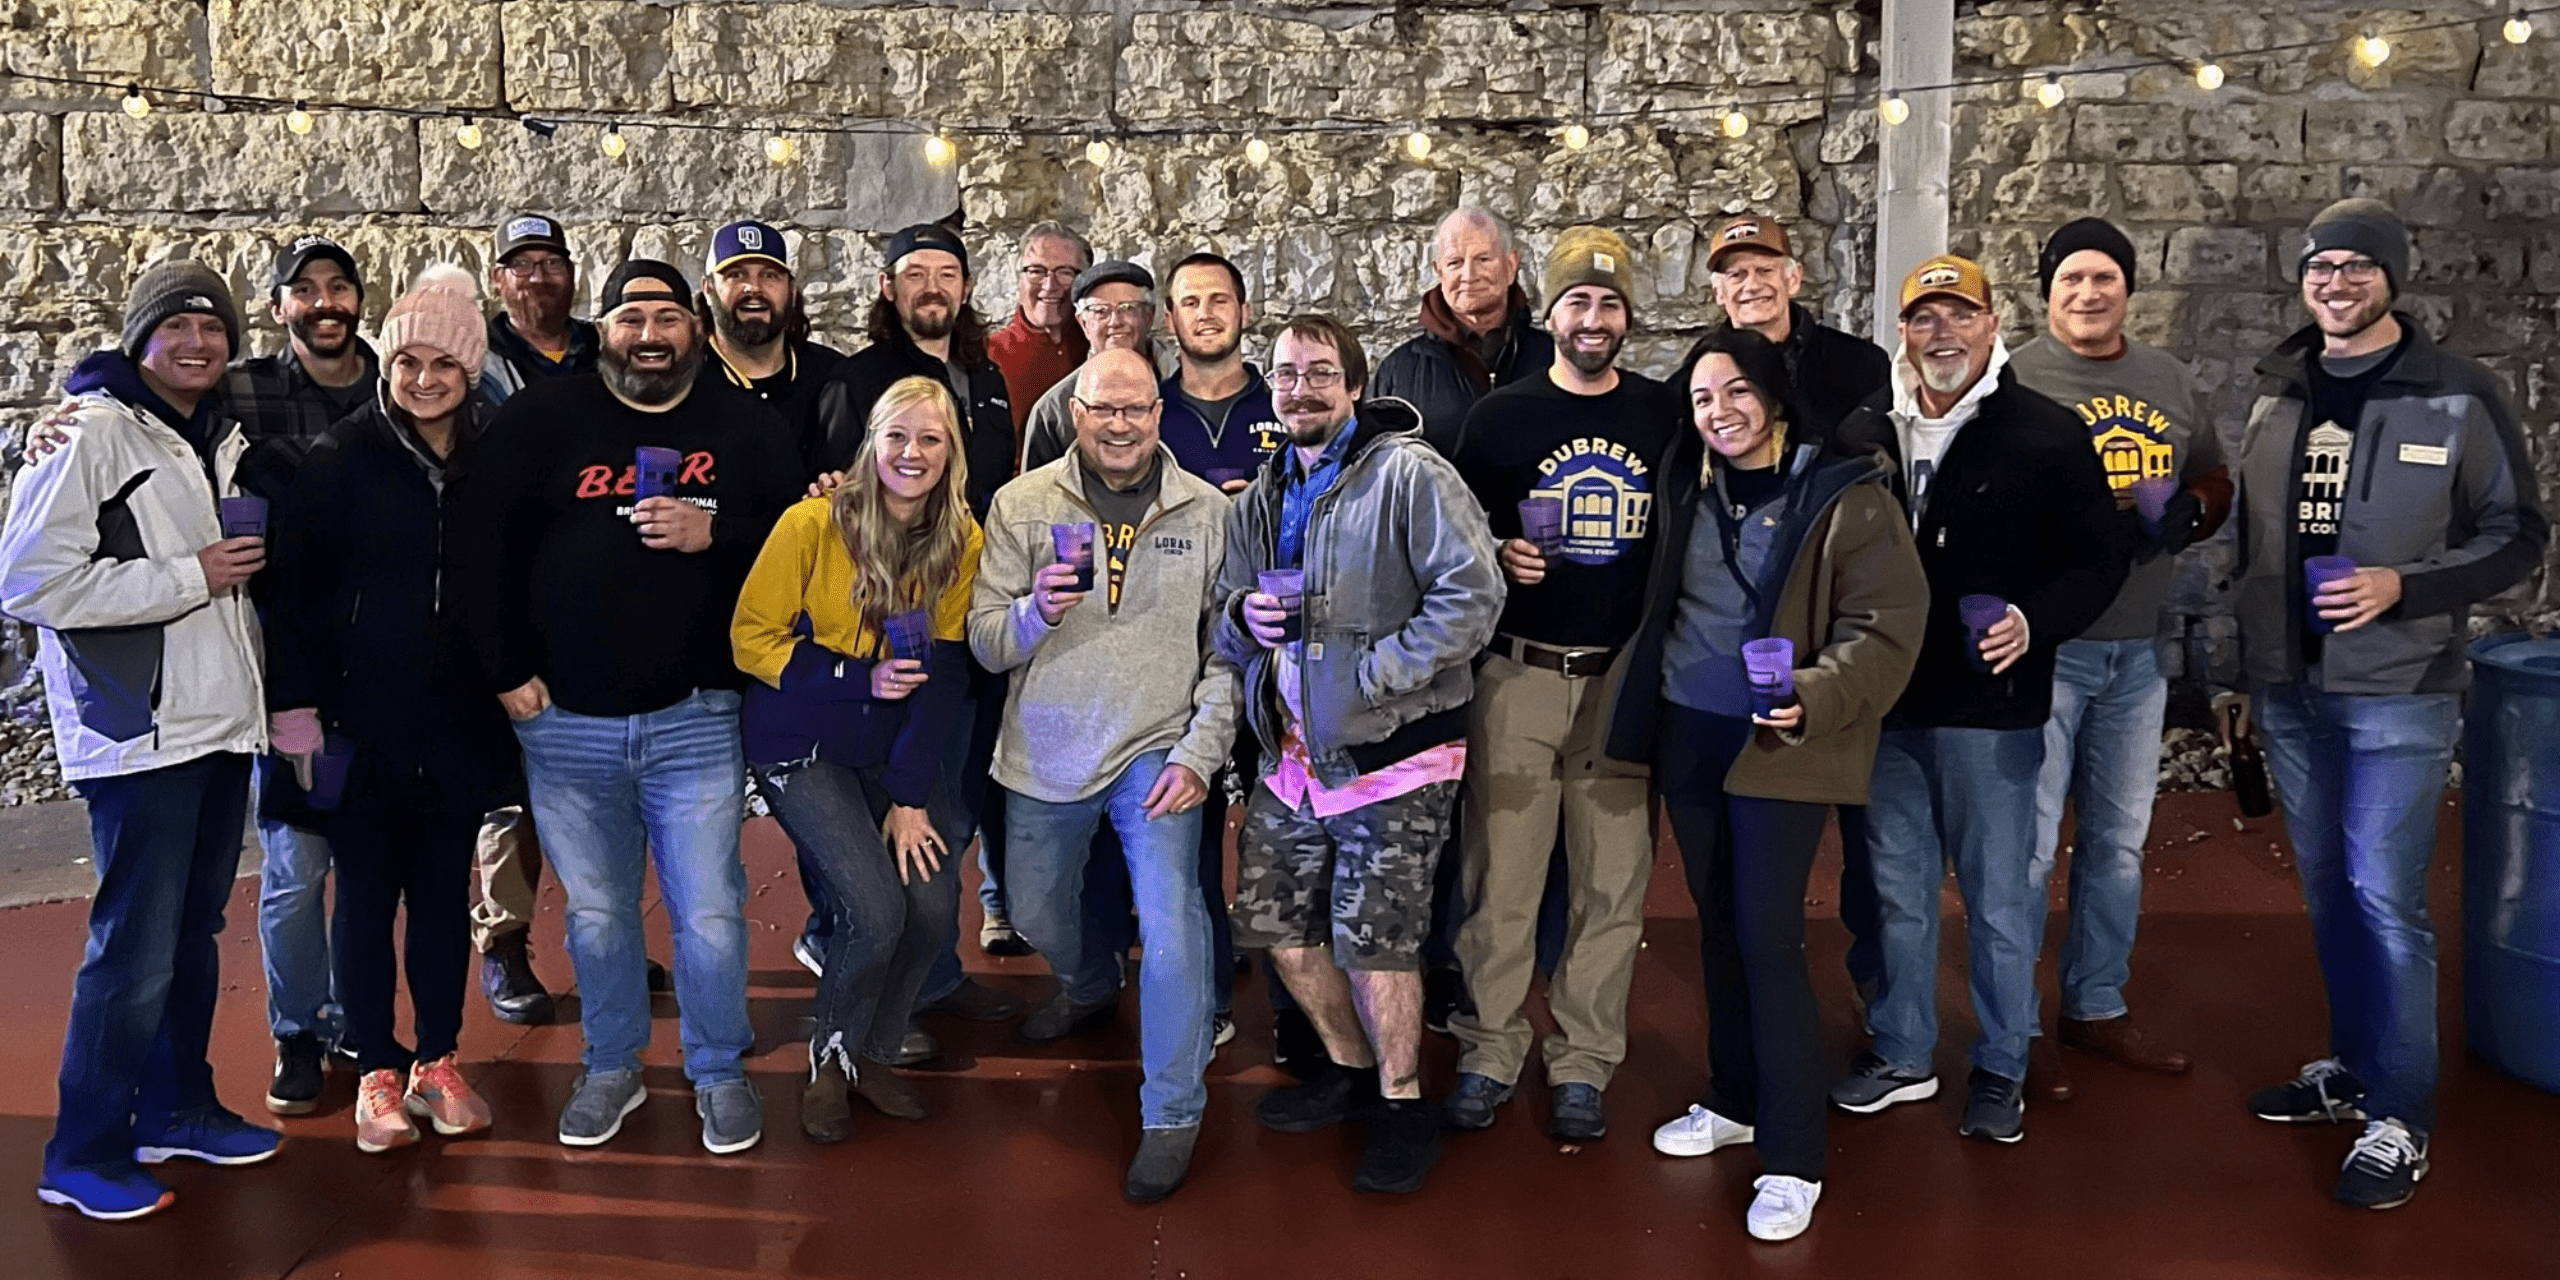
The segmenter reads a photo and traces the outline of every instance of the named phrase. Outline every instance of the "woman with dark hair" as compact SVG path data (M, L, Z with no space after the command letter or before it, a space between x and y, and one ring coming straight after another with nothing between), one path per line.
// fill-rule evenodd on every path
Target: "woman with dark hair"
M945 765L951 732L966 732L967 658L964 625L984 538L965 501L968 477L955 404L939 380L912 376L892 384L876 403L847 475L828 497L806 499L783 514L745 582L731 628L739 668L754 676L742 712L747 759L778 821L823 880L833 920L819 981L800 1125L812 1141L841 1142L851 1134L850 1092L897 1119L924 1117L922 1097L881 1064L895 1059L928 966L951 942L960 876L953 854L966 845L970 826Z
M1699 1156L1726 1145L1756 1141L1765 1163L1747 1225L1756 1238L1780 1241L1802 1233L1821 1194L1825 1149L1824 1073L1804 948L1804 895L1828 805L1864 804L1883 717L1909 677L1925 624L1928 591L1909 528L1879 456L1835 456L1820 441L1790 440L1790 393L1781 352L1754 331L1725 329L1709 336L1684 381L1694 432L1681 432L1659 473L1662 547L1612 716L1608 750L1616 758L1651 762L1699 913L1709 1021L1710 1085L1704 1101L1655 1131L1656 1149L1673 1156ZM1746 643L1786 640L1790 653L1754 679Z

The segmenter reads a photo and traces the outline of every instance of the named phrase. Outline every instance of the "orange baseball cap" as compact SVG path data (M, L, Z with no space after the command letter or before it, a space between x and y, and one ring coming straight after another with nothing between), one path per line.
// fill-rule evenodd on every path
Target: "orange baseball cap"
M1706 266L1710 273L1719 269L1722 259L1734 250L1753 249L1788 258L1793 257L1790 239L1784 225L1776 220L1752 214L1746 214L1726 220L1713 233Z
M1919 303L1934 297L1952 297L1988 310L1993 304L1987 279L1979 264L1959 255L1943 254L1929 258L1917 265L1906 278L1901 289L1900 315L1907 315Z

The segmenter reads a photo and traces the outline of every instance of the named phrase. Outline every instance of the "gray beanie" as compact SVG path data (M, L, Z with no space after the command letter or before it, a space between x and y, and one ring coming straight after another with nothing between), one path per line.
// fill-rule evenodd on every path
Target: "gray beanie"
M219 319L225 327L234 357L240 355L241 321L227 285L216 272L196 261L172 258L147 268L135 283L125 311L121 348L126 357L139 358L153 331L168 318L184 314L207 314Z
M2298 266L2318 253L2349 249L2369 257L2381 266L2395 295L2400 291L2409 271L2410 239L2405 223L2387 203L2371 198L2348 198L2329 205L2312 220Z

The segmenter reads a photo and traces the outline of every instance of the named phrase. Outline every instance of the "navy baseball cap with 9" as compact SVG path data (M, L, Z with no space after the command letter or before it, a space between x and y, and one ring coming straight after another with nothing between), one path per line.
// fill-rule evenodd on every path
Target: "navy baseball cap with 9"
M883 258L884 273L895 274L901 261L913 252L929 249L949 253L958 260L965 275L969 272L968 253L958 234L947 227L933 222L908 226L891 237Z
M365 289L362 275L352 255L342 246L328 237L316 234L296 237L280 250L273 267L270 297L279 299L313 259L336 263L354 286L361 302Z
M714 234L705 261L705 275L714 275L730 264L749 259L767 260L787 273L792 270L784 237L777 229L760 222L742 219L722 226Z
M549 248L565 259L572 257L563 229L556 219L536 213L522 213L508 218L498 227L495 262L504 263L519 250L536 247Z

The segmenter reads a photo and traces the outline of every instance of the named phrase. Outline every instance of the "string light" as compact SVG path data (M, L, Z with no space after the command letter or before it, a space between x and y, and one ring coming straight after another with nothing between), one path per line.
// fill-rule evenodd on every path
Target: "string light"
M470 116L464 116L455 134L455 140L462 147L469 150L477 150L483 145L485 138L483 131Z
M764 155L770 163L779 166L792 163L798 153L795 140L784 134L776 133L767 136L763 145Z
M2522 45L2528 42L2534 33L2533 24L2523 12L2519 11L2508 18L2502 28L2502 35L2507 42L2514 45Z
M1105 140L1097 138L1087 142L1084 153L1087 161L1097 168L1105 167L1111 156L1112 150L1110 144Z
M937 131L925 140L925 156L929 164L935 167L948 167L956 158L956 148L949 136Z
M121 104L124 112L135 120L147 117L152 111L152 106L138 85L128 87Z
M2354 44L2353 53L2357 61L2368 68L2377 68L2389 59L2393 49L2387 39L2378 34L2368 33L2359 37Z
M1879 110L1880 116L1886 124L1898 126L1906 122L1910 114L1909 103L1900 95L1889 95L1882 100Z
M608 124L599 141L600 152L609 160L620 160L627 152L628 144L618 123Z
M1429 134L1421 130L1417 129L1408 133L1403 140L1404 151L1416 162L1427 160L1433 149L1433 142Z
M295 135L307 135L312 132L315 124L314 118L304 103L298 101L286 117L286 128Z
M1259 167L1267 164L1271 157L1271 149L1268 142L1258 136L1249 139L1245 145L1244 152L1248 164Z
M2048 73L2035 90L2035 98L2042 107L2049 109L2057 108L2065 99L2065 90L2056 74Z
M1728 139L1740 139L1749 131L1750 120L1747 114L1737 107L1723 114L1720 120L1721 131Z
M2225 73L2218 63L2208 61L2198 66L2195 72L2195 80L2199 87L2208 92L2217 90L2225 84L2226 77Z
M1559 134L1559 140L1566 149L1579 152L1589 145L1591 138L1589 128L1579 123L1565 125Z

